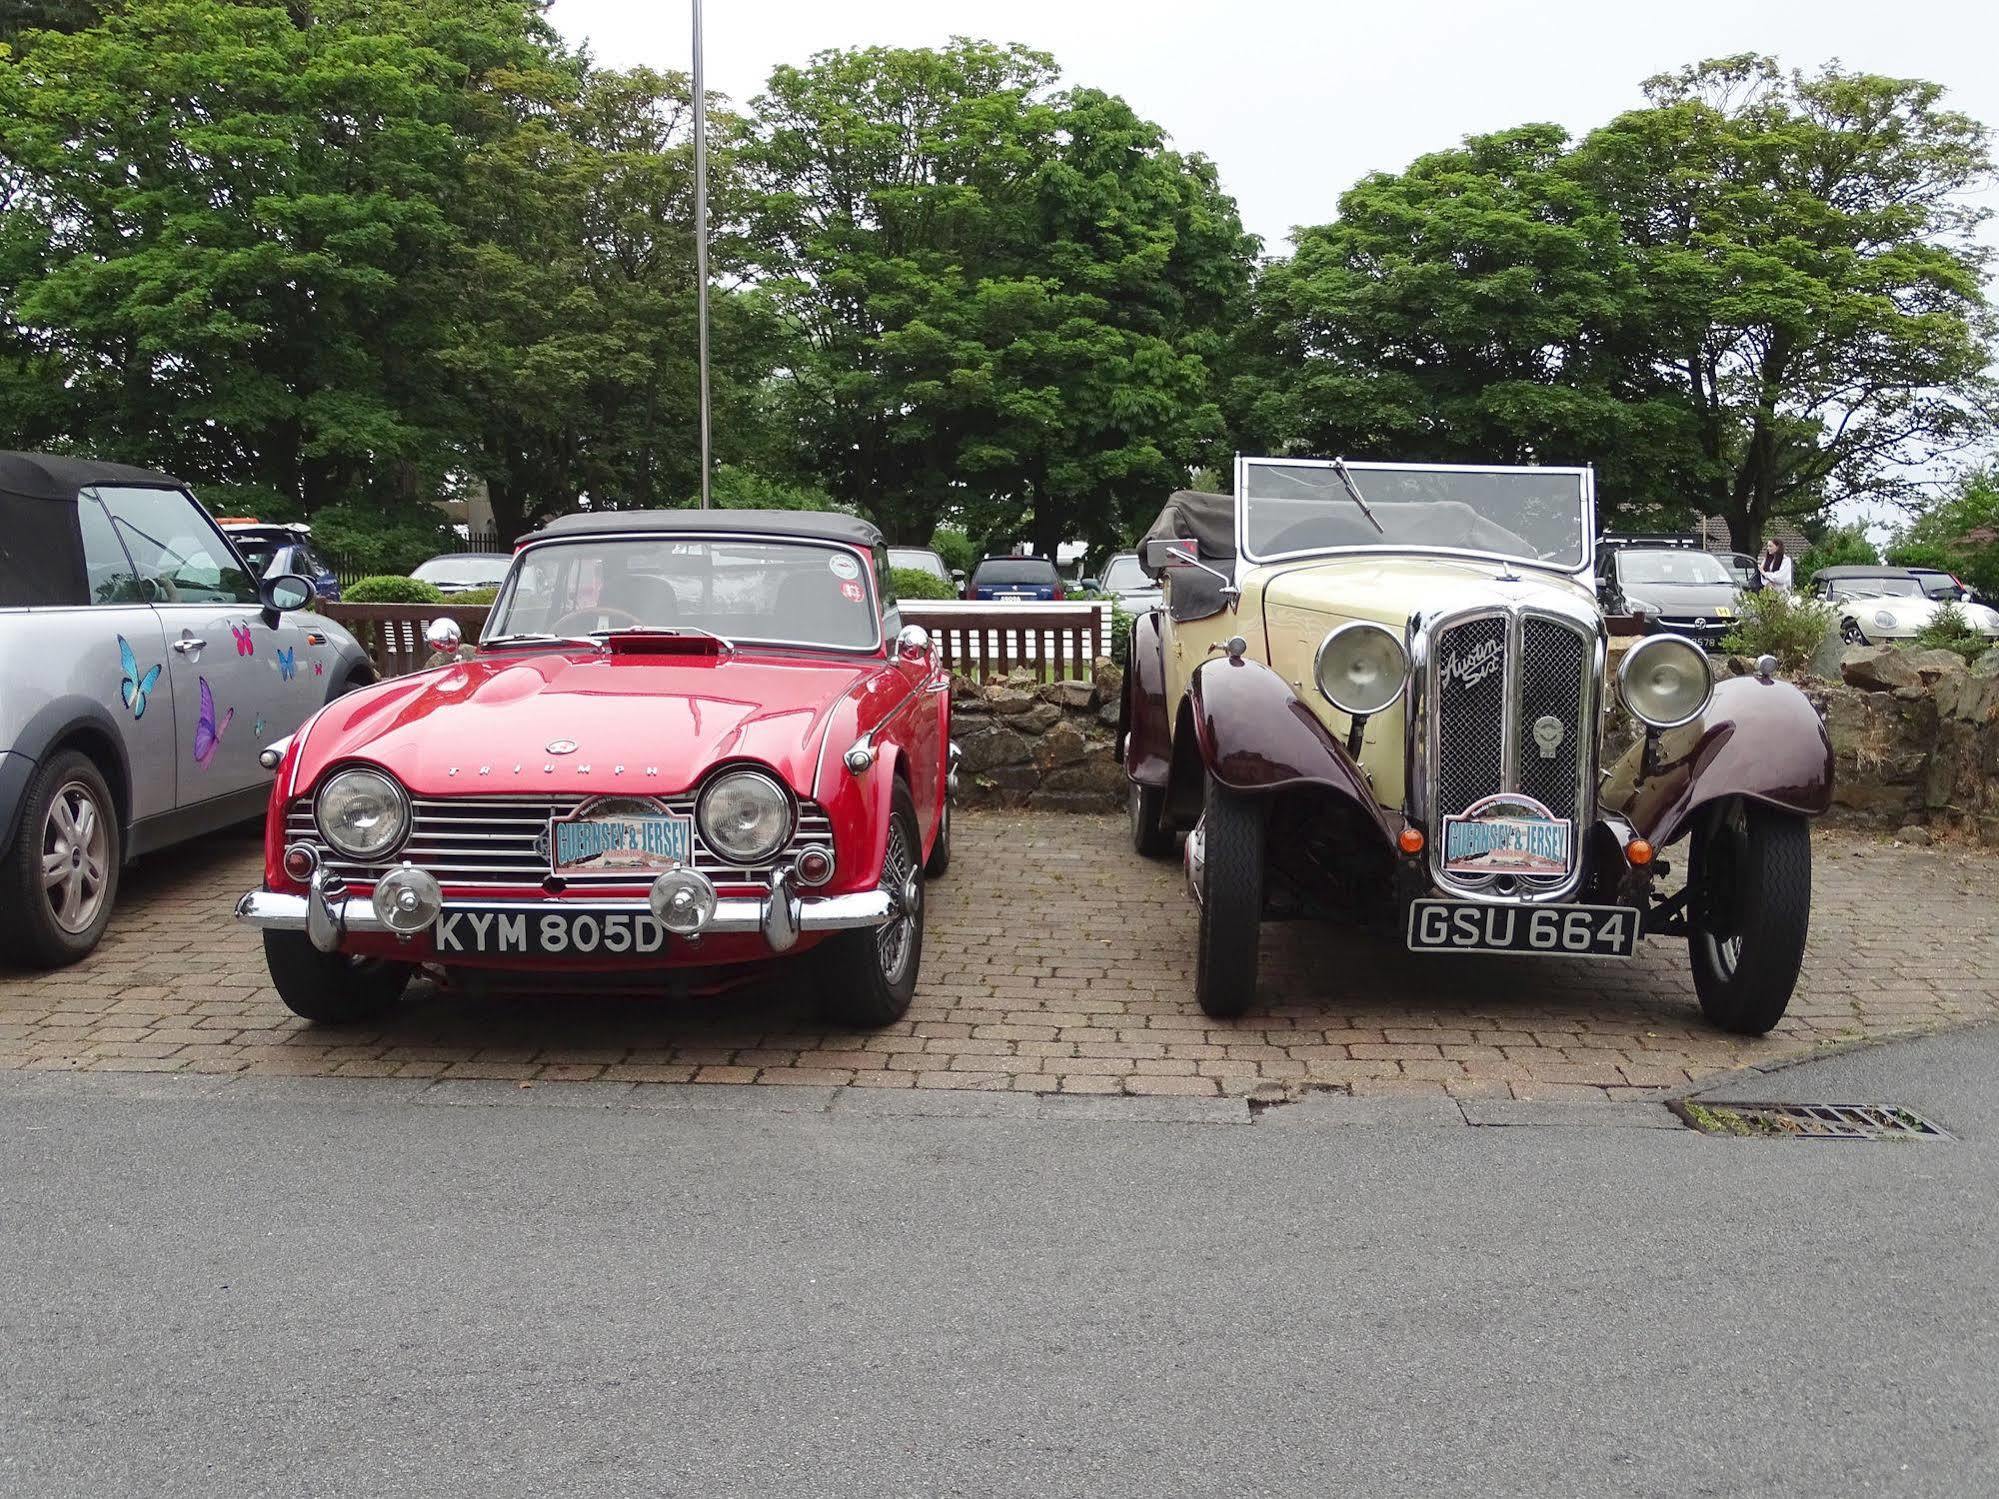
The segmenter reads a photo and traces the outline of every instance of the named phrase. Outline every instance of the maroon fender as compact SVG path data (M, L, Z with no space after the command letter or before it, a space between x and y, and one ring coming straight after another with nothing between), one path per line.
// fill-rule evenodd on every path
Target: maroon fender
M1269 793L1300 786L1324 787L1354 803L1392 846L1394 836L1361 769L1276 672L1259 662L1238 658L1209 660L1196 669L1188 686L1193 726L1201 757L1209 774L1230 791L1247 794Z
M1644 770L1644 743L1635 745L1611 767L1601 800L1602 809L1623 815L1638 834L1657 846L1668 845L1688 829L1692 813L1704 804L1737 795L1805 815L1820 815L1831 806L1835 758L1825 723L1802 692L1792 684L1742 676L1719 682L1704 716L1683 728L1660 732L1650 774Z
M1170 726L1168 722L1163 644L1157 610L1136 618L1130 633L1125 686L1121 698L1118 730L1127 776L1143 785L1162 788L1168 785L1171 759Z

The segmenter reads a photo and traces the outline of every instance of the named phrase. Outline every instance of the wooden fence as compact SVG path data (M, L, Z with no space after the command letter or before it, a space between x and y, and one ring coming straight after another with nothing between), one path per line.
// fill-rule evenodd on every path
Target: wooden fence
M1111 652L1111 606L1105 602L1000 605L946 601L909 601L901 604L902 621L928 629L945 665L956 673L989 677L1021 665L1048 679L1090 677L1097 657ZM320 612L352 631L382 676L395 676L420 669L431 653L423 634L431 620L447 616L458 622L467 643L476 641L489 611L486 605L342 603L320 605Z

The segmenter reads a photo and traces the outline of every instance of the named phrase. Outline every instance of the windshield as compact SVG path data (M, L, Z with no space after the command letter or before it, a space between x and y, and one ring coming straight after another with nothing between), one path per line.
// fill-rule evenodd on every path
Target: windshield
M1590 493L1586 471L1545 468L1484 469L1345 464L1345 475L1361 498L1359 504L1331 462L1243 458L1239 463L1238 489L1241 548L1251 560L1269 560L1312 551L1343 549L1472 552L1574 571L1586 562Z
M974 584L1025 584L1044 586L1058 581L1054 564L1043 558L1019 558L1015 559L987 559L979 564L973 576Z
M887 549L890 566L897 568L916 570L949 581L949 574L938 554L926 549L892 547Z
M806 542L666 540L606 537L539 544L522 553L489 618L484 638L534 634L569 636L640 627L705 631L729 639L871 651L880 644L879 618L866 569L851 548Z
M1152 581L1145 573L1136 555L1120 555L1111 559L1105 571L1102 582L1106 591L1119 592L1149 590L1155 586Z
M253 577L262 578L268 575L279 544L259 537L247 537L239 534L231 537L236 550L248 567Z
M1616 565L1620 579L1627 584L1721 584L1733 587L1736 580L1719 560L1707 553L1690 550L1662 550L1658 551L1625 551L1617 554Z
M1914 577L1898 576L1894 577L1866 577L1835 581L1835 587L1855 597L1898 596L1921 596L1924 590Z
M505 575L511 558L501 554L457 556L434 558L421 564L412 575L416 579L436 583L497 584Z

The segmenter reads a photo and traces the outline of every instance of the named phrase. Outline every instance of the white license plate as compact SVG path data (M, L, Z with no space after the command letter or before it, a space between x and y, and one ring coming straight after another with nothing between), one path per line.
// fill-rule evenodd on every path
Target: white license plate
M670 935L656 917L644 912L569 910L534 907L442 910L435 931L435 948L439 955L540 957L642 956L665 953Z
M1411 903L1407 945L1413 951L1470 951L1626 958L1634 954L1640 930L1640 913L1633 907L1563 904L1531 906L1425 899Z

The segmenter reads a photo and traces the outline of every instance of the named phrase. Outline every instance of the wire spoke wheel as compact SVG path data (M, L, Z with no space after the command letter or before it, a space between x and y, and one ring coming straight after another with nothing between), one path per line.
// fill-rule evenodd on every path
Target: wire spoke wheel
M915 878L915 855L901 819L892 819L879 885L896 904L899 914L876 930L877 952L883 978L891 984L900 983L913 946L912 937L915 922L920 918L923 884Z
M90 787L72 779L57 791L45 819L41 849L41 875L44 899L57 926L72 935L84 933L97 918L105 899L110 862L108 822Z

